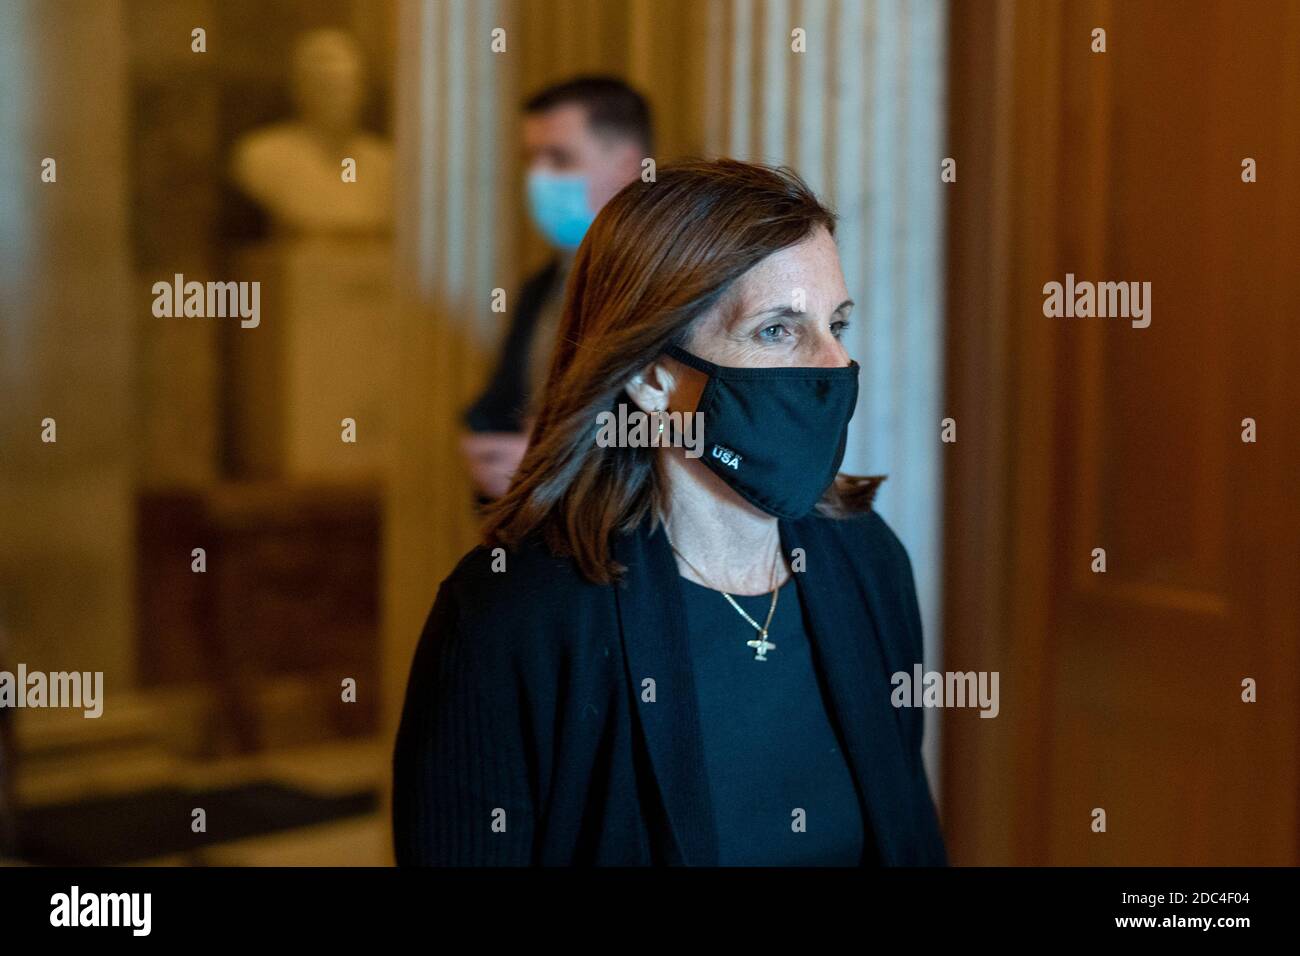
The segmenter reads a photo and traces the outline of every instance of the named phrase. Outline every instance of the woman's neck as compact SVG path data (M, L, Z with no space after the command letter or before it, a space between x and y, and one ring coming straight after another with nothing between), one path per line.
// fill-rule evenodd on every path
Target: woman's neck
M677 552L675 556L681 575L702 585L740 595L766 593L789 578L782 553L777 519L746 502L700 461L685 458L678 449L669 449L659 458L660 476L665 483L667 510L665 521L668 537Z

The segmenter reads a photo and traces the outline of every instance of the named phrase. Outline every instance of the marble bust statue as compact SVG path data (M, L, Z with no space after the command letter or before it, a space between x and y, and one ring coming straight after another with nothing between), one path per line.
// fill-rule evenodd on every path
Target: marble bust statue
M236 185L270 214L275 231L281 235L374 235L388 232L392 222L392 152L389 142L360 128L359 119L365 96L365 65L353 36L338 29L322 29L302 35L295 45L292 61L292 91L297 115L288 120L253 130L235 143L231 173ZM345 160L355 161L355 181L345 181Z

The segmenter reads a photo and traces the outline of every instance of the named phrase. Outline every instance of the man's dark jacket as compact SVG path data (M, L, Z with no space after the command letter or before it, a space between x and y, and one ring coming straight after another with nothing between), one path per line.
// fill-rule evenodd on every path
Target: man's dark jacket
M628 570L625 584L600 586L585 580L571 559L555 557L537 540L507 555L505 571L484 546L471 551L441 585L414 655L394 755L393 831L398 865L716 865L718 849L703 754L678 570L662 527L651 533L644 525L615 539L614 555ZM866 836L863 865L947 865L946 849L921 758L923 710L891 706L891 676L923 661L921 625L909 557L893 532L874 510L844 521L814 515L780 524L782 544L795 572L814 658L828 689L828 704L862 804Z
M529 356L535 329L544 303L556 279L560 264L558 256L529 278L520 289L514 313L491 378L478 398L463 414L463 420L468 429L475 432L522 432L524 415L529 397L527 393Z

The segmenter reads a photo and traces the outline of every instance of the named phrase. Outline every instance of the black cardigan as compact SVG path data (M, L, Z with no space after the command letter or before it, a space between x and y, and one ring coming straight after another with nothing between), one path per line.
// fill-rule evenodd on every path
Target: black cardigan
M398 865L715 865L717 849L676 565L662 528L651 534L644 527L615 537L614 554L629 570L625 584L598 586L583 579L572 559L555 557L537 540L506 556L506 571L493 571L493 553L480 546L465 556L439 590L415 652L393 756L393 834ZM842 520L814 516L779 523L783 549L807 566L795 574L819 668L826 675L831 715L845 738L849 766L864 806L870 865L948 865L947 854L921 757L923 710L892 707L890 675L922 662L921 627L910 562L900 541L876 512Z

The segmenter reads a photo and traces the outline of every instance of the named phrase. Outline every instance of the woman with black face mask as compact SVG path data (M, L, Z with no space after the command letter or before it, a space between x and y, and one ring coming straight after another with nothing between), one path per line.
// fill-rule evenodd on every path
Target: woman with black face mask
M922 710L891 706L891 676L922 662L921 626L910 565L901 543L870 505L880 480L839 475L860 372L840 342L851 310L834 240L835 217L791 171L723 159L662 168L656 182L630 184L601 211L577 252L531 446L508 492L487 510L483 541L442 584L415 654L394 755L394 837L398 863L457 865L945 865L948 857L921 758ZM646 426L602 441L599 423L624 403ZM703 443L685 441L684 415L703 425Z

